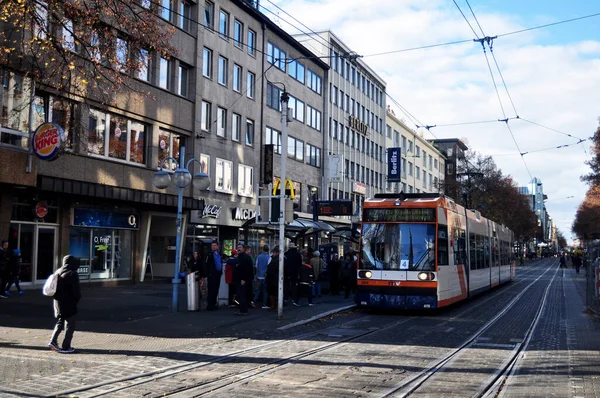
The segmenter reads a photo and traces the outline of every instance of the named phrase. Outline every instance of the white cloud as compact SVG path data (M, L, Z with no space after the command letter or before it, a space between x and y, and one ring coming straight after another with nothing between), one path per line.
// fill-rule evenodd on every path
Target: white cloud
M499 37L493 45L495 55L519 115L524 118L581 138L590 138L598 124L600 92L600 41L586 37L572 43L547 45L548 30L539 30ZM502 114L482 49L478 43L472 42L441 47L363 58L365 62L387 81L387 92L421 121L428 125L503 119ZM437 0L407 0L403 1L371 0L366 8L364 0L273 1L315 31L330 29L358 54L364 55L472 38L474 34L451 2ZM541 178L549 198L547 208L566 237L570 239L573 216L587 189L579 177L590 170L583 163L589 156L589 142L587 157L581 144L561 149L534 152L541 149L576 143L577 140L520 120L510 120L510 125L521 151L532 175ZM529 176L507 127L499 123L433 128L432 133L439 138L467 137L471 148L485 155L491 155L505 174L511 174L522 186L528 182ZM475 11L485 32L488 36L515 31L539 24L556 21L561 16L537 15L526 21L522 15L494 12L493 3ZM507 117L513 117L514 113L488 49L488 58L493 71ZM285 24L284 19L298 25L280 12L282 27L293 33L298 32ZM275 11L268 1L263 0L260 4ZM551 200L573 196L570 200Z

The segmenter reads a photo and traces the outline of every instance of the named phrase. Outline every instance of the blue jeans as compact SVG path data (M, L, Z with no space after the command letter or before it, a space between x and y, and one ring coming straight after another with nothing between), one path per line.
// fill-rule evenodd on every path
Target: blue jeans
M262 292L263 296L263 300L264 306L268 306L268 297L266 281L263 277L263 279L258 279L259 286L255 293L253 302L254 300L255 304L257 302L261 292Z
M312 296L314 297L321 296L322 288L321 281L315 281L312 286Z

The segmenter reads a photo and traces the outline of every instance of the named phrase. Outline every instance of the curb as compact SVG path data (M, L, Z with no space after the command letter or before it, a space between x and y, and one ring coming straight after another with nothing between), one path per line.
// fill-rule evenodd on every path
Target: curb
M303 320L277 328L277 330L282 331L294 327L306 324L327 316L333 314L357 307L356 303L348 306L341 307L325 312L316 315L310 318Z

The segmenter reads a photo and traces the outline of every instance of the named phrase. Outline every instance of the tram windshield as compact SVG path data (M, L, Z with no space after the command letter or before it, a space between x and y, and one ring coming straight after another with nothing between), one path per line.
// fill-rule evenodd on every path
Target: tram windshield
M362 228L360 265L362 269L387 270L435 271L435 224L414 224L408 223L396 224L373 224L363 223Z

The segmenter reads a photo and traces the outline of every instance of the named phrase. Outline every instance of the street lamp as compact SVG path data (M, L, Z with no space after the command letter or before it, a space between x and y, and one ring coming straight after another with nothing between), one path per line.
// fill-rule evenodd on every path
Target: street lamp
M201 166L201 162L194 158L190 159L184 169L185 159L185 146L180 147L180 159L179 163L174 157L167 157L159 164L159 170L153 175L153 185L159 189L165 189L169 187L172 179L178 190L178 197L176 225L177 232L176 237L176 254L174 270L174 277L172 281L173 287L172 305L174 313L178 311L179 291L179 286L181 282L179 275L179 270L181 262L181 246L183 190L194 180L196 188L202 191L207 189L211 185L210 177L201 170L192 177L189 169L191 162L196 162ZM173 178L170 173L162 169L166 161L171 161L175 163L177 168L173 173Z

